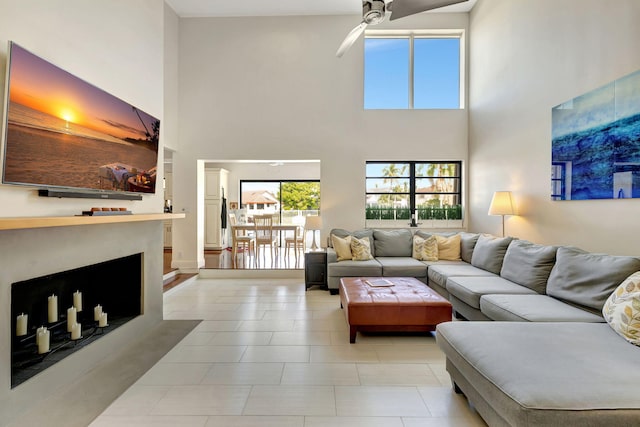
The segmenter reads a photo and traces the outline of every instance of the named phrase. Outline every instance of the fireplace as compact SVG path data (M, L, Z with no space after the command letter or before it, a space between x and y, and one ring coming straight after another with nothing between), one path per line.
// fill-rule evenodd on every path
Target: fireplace
M13 283L11 287L11 333L12 337L11 356L11 387L13 388L118 328L143 313L143 252L65 271Z

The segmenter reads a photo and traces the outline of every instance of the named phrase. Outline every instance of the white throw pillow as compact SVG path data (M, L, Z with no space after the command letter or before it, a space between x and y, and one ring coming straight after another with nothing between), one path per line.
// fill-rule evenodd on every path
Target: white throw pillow
M608 324L621 336L634 345L640 346L640 272L635 272L622 282L610 296L605 303L603 309L603 315Z

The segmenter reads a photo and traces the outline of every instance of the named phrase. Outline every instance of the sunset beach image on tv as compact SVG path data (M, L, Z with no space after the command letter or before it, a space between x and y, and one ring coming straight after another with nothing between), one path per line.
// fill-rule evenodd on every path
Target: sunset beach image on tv
M77 188L94 190L155 193L160 121L147 113L65 71L11 42L8 66L8 93L4 151L3 183L47 187Z

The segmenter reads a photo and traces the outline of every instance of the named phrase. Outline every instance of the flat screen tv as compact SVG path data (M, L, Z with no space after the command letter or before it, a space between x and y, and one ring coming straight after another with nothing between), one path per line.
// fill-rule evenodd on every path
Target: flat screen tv
M3 150L3 183L51 188L76 189L91 193L151 193L155 193L160 120L31 53L13 42L9 42L9 54L7 64L7 90L5 116L5 136Z

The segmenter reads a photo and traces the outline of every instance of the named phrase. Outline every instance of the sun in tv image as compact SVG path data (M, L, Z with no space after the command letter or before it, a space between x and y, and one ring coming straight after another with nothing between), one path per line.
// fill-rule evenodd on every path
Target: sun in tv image
M8 82L9 87L4 162L4 183L54 187L66 187L100 190L155 193L160 121L147 113L49 63L11 42Z

